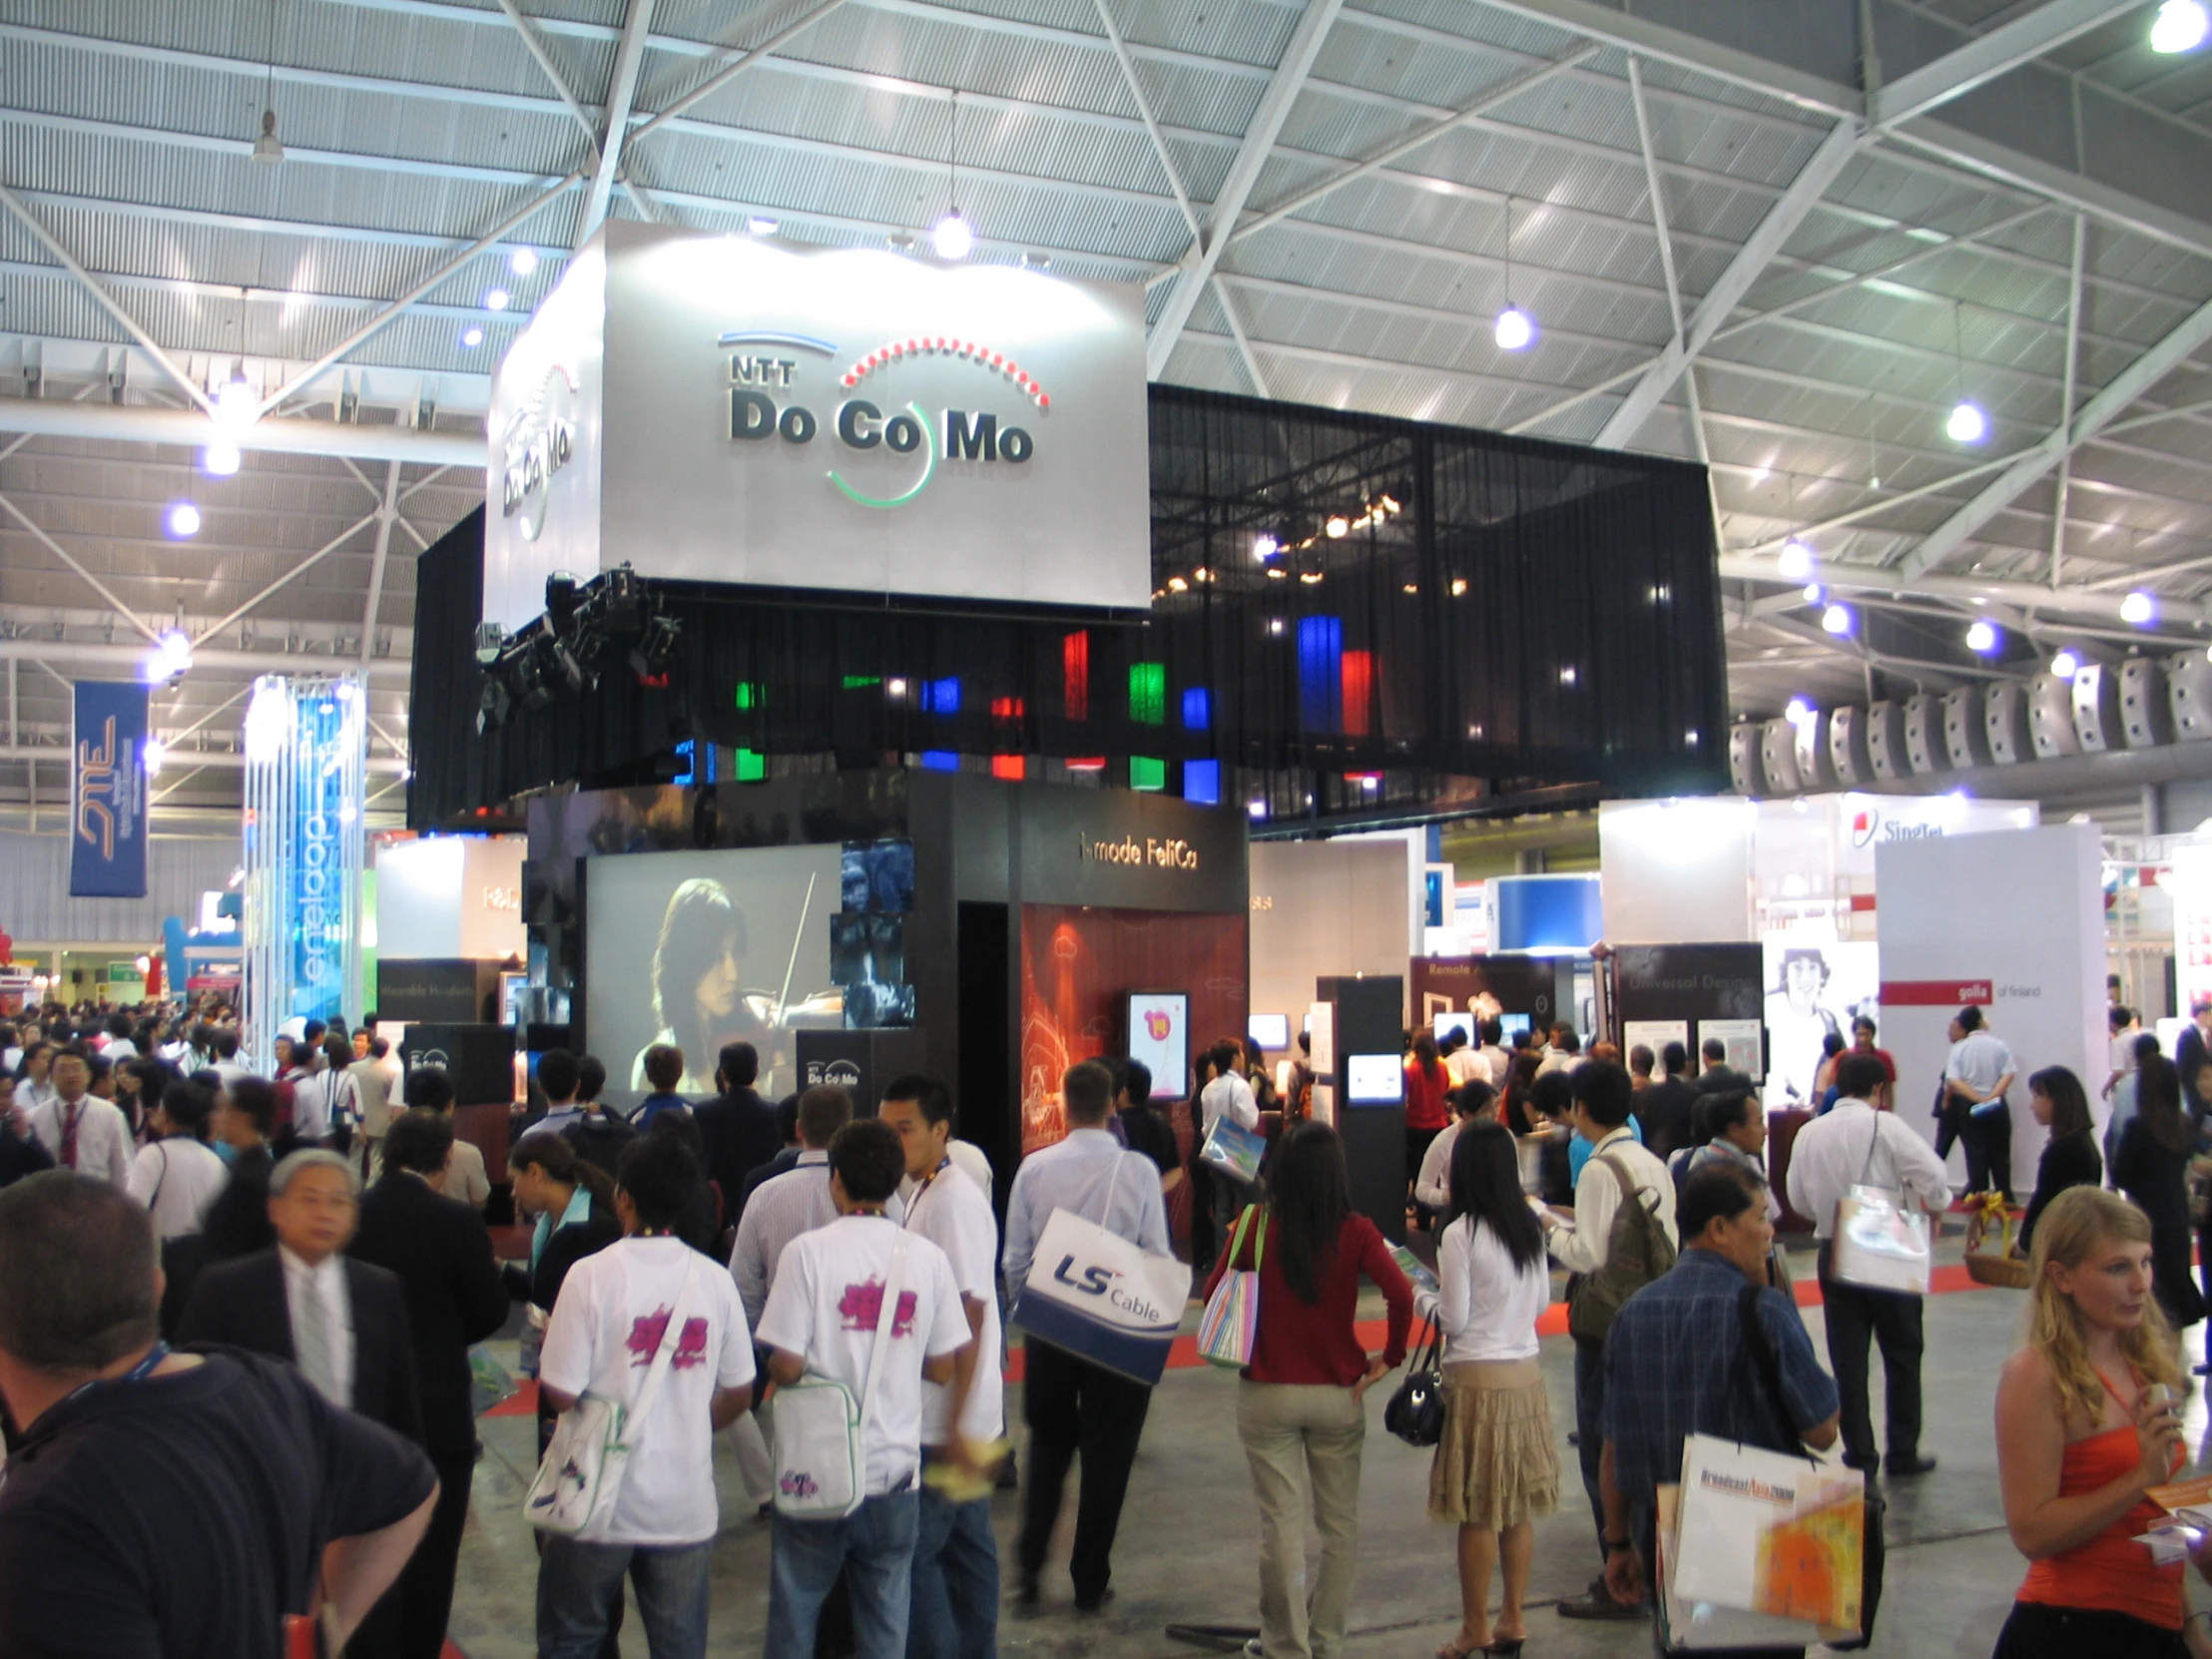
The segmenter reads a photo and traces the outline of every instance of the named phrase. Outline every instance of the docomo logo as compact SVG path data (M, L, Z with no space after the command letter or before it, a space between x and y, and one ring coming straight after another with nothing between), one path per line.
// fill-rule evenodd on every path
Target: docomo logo
M901 457L921 450L922 470L910 487L884 497L865 493L831 468L828 480L854 504L876 508L898 507L914 499L930 481L939 460L1023 464L1034 454L1034 438L1024 427L1003 422L998 412L945 407L935 422L911 399L900 412L863 397L848 397L837 405L830 422L840 444L853 451L883 450ZM796 446L812 442L822 427L815 410L797 402L780 405L770 391L791 388L800 365L794 358L742 351L731 359L730 432L732 440L758 442L774 436ZM911 358L939 355L974 364L1004 378L1041 413L1050 407L1050 396L1030 374L1006 356L975 343L941 336L917 337L883 346L852 363L838 378L848 392L880 368ZM722 346L773 343L834 357L833 344L802 335L734 332L721 336Z
M574 428L569 401L580 387L576 373L562 364L548 370L535 396L509 418L502 440L502 516L522 515L518 528L525 541L538 539L546 522L549 489L554 476L572 461L574 450Z

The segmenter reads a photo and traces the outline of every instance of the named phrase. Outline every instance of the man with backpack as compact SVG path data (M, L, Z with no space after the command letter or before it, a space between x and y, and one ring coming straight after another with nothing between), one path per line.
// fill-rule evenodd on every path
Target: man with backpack
M1579 1461L1601 1548L1601 1570L1585 1595L1560 1601L1561 1616L1585 1619L1632 1619L1646 1616L1641 1603L1617 1599L1601 1572L1606 1533L1599 1474L1605 1389L1604 1343L1613 1320L1627 1300L1674 1265L1676 1192L1665 1166L1628 1130L1634 1093L1627 1072L1611 1061L1589 1060L1572 1071L1573 1106L1570 1121L1592 1150L1576 1187L1573 1213L1546 1211L1544 1223L1551 1255L1570 1273L1569 1330L1575 1341L1575 1387Z

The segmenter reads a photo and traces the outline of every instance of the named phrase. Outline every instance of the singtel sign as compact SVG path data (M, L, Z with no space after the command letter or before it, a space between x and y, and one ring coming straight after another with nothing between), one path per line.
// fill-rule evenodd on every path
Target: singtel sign
M1144 608L1151 594L1143 294L1135 285L1078 281L1001 266L957 266L872 250L804 250L753 237L708 236L620 220L585 246L493 374L484 616L514 629L542 612L545 576L559 570L584 578L626 561L646 577L1074 606Z

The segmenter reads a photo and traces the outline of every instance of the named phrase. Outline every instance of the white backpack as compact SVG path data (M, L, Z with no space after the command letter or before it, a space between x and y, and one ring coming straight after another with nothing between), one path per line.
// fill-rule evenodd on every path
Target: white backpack
M809 1374L797 1383L778 1388L772 1400L776 1486L773 1499L778 1513L797 1519L837 1519L854 1513L865 1499L865 1433L903 1287L908 1242L902 1233L894 1246L884 1286L863 1390L856 1407L848 1387L834 1379Z

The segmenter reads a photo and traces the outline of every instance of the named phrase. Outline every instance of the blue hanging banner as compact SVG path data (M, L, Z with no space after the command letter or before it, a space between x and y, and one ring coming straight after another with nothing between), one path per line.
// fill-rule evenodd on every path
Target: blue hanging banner
M72 764L72 849L70 891L72 897L97 896L141 897L147 893L147 788L143 752L148 733L151 694L143 683L75 683Z

